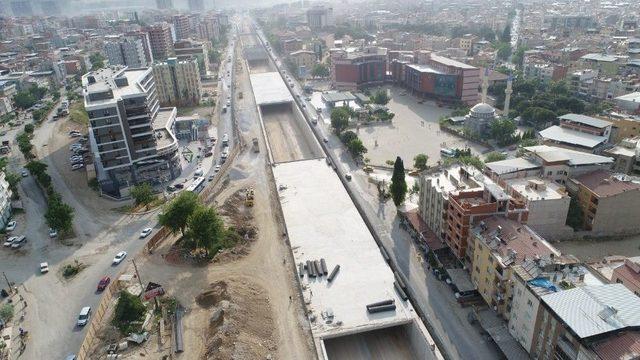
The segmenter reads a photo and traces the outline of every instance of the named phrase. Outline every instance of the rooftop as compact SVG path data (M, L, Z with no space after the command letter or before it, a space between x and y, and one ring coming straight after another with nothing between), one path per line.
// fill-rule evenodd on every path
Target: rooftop
M339 179L322 158L280 164L273 169L276 183L288 187L279 194L289 239L296 263L325 258L329 272L337 265L341 267L333 282L328 283L325 277L310 278L306 275L299 280L304 288L313 292L308 298L308 309L320 319L312 323L312 332L315 338L333 337L411 322L416 316L411 304L402 300L394 289L394 274L385 261L375 241ZM397 307L395 311L369 314L365 305L388 299L394 300ZM334 313L334 321L329 325L319 318L325 310Z
M630 287L636 288L640 288L640 256L625 259L624 264L621 266L613 270L614 274L619 278L623 279L623 283Z
M504 217L492 216L479 223L473 230L475 236L483 240L489 247L505 267L514 264L521 264L528 258L554 257L562 255L552 246L545 240L527 226Z
M432 53L431 55L431 59L442 64L449 66L457 67L463 69L477 69L476 67L445 57L437 55L436 55Z
M144 77L151 72L151 68L145 68L131 69L119 66L113 66L88 73L82 77L82 83L86 93L103 92L111 89L114 99L90 100L85 96L85 101L92 105L112 102L116 99L134 95L143 94L147 91L142 87L141 83ZM114 78L123 77L127 79L127 84L122 86L116 85ZM95 82L90 83L88 78L92 75Z
M527 147L524 149L534 154L545 162L551 162L566 161L571 166L576 166L596 164L600 164L613 163L613 158L593 154L569 149L554 146L542 145L535 146Z
M605 128L612 125L610 122L603 120L584 115L578 114L566 114L559 117L559 119L579 123L593 127L600 128Z
M614 98L617 100L627 101L634 102L639 102L640 104L640 92L634 92L632 93L627 94Z
M321 95L323 101L332 103L337 102L348 101L352 101L356 100L356 97L350 92L326 92Z
M594 352L598 355L599 359L606 360L635 359L640 358L640 331L630 331L620 335L607 338L606 340L598 343L593 347Z
M640 184L625 180L605 170L600 170L582 175L572 179L575 182L581 184L600 197L605 197L617 195L627 191L640 189Z
M415 64L407 64L406 66L411 68L419 72L424 73L428 73L441 74L443 73L427 65Z
M430 174L427 178L432 178L432 186L435 186L438 191L448 196L448 194L462 190L475 189L481 190L483 187L481 181L475 178L477 177L482 180L482 174L476 169L470 166L453 165L449 168L434 174Z
M168 108L160 108L153 122L153 129L156 136L157 146L159 148L163 148L171 144L177 140L170 129L172 125L176 118L176 108L172 107Z
M486 164L486 167L498 175L511 173L520 171L525 170L531 170L536 169L542 167L540 165L524 157L519 158L507 159L500 161L491 162Z
M267 72L265 73L251 74L250 79L256 102L258 106L262 105L277 104L291 102L294 100L285 83L281 76L278 72Z
M636 296L622 284L608 284L599 286L584 286L545 295L541 297L542 301L579 337L584 338L634 327L640 327L640 297Z
M539 132L540 136L546 139L562 143L579 146L591 149L607 141L607 137L603 136L598 136L569 129L560 126L554 125Z
M586 60L598 61L605 62L614 62L618 59L615 56L603 54L595 53L591 53L585 55L581 57L581 59Z
M533 177L529 178L517 178L505 180L507 186L515 191L523 197L530 201L548 200L559 199L568 197L563 187L554 182L543 180L537 177Z

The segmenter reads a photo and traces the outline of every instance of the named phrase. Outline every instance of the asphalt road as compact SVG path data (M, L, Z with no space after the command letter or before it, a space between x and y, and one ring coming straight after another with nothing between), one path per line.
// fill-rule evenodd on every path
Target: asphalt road
M461 308L457 303L450 288L438 280L424 268L424 263L418 255L420 251L407 233L399 229L395 206L390 202L382 204L366 190L369 185L364 174L345 151L340 141L332 132L328 125L320 122L311 128L317 133L319 138L327 138L328 155L336 165L338 174L343 177L345 173L360 174L347 184L355 195L355 200L364 211L365 215L374 226L374 230L383 243L393 261L408 281L408 285L418 307L428 318L428 324L433 330L432 335L437 338L444 348L440 349L452 359L495 359L501 357L501 353L494 343L485 339L478 329L469 324L466 319L466 314L471 310ZM306 105L302 110L310 117L314 116L311 105L303 99L299 102ZM294 95L303 93L301 86L294 79L292 89ZM283 64L276 53L270 52L277 65ZM264 35L258 30L259 37L265 39Z

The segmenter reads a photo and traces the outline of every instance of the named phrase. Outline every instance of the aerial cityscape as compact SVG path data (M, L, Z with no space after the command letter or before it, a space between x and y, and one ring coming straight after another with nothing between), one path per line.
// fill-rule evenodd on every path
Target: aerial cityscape
M640 360L640 1L575 0L353 0L264 0L0 0L0 232L0 360L172 359L465 360L469 359Z

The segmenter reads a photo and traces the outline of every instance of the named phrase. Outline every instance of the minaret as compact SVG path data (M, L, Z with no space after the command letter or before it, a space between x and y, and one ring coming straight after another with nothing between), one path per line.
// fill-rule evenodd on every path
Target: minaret
M487 94L488 86L489 69L485 67L485 71L482 83L482 96L481 101L482 103L486 103Z
M503 117L508 118L509 112L510 101L510 97L513 91L512 90L512 75L510 74L507 81L507 85L505 91L505 100L503 110Z

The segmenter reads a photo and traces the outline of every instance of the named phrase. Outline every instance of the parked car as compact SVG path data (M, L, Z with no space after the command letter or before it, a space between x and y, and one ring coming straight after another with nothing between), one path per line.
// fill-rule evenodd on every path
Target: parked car
M208 177L208 181L213 181L215 177L215 175L211 174L213 175L211 175Z
M49 228L48 233L48 234L50 238L54 238L57 237L58 234L56 230L52 228Z
M28 177L29 174L27 170L22 170L21 175L23 177Z
M170 185L166 187L166 189L169 193L170 192L176 191L176 187L172 185Z
M99 282L97 286L97 291L100 292L104 291L109 284L111 280L109 276L104 276Z
M12 242L11 247L13 249L17 249L23 246L26 242L26 238L23 234L22 236L20 236Z
M118 253L117 253L113 260L112 265L117 265L121 263L126 257L128 252L122 251Z
M221 165L217 164L216 166L215 164L214 171L215 173L219 172L221 168Z
M80 312L78 317L77 324L79 326L85 326L88 322L90 318L91 314L91 307L86 306L88 307L83 307Z
M17 222L13 220L9 222L8 222L5 228L5 231L12 231L16 228Z
M184 184L178 183L177 183L173 186L176 186L174 187L178 189L182 189L184 188Z
M40 263L40 273L43 274L48 273L49 271L49 267L47 262L44 262Z
M13 243L17 238L18 240L18 236L12 236L8 238L7 238L3 244L3 246L7 247L11 247Z
M152 229L150 228L146 228L142 230L140 234L140 238L146 238L152 231Z
M352 180L352 175L348 173L346 174L345 175L345 179L349 181Z
M80 164L76 164L72 165L72 170L78 170L84 167L84 164L78 163Z

